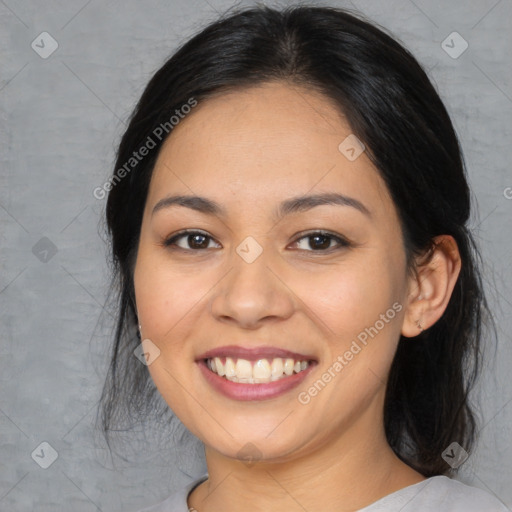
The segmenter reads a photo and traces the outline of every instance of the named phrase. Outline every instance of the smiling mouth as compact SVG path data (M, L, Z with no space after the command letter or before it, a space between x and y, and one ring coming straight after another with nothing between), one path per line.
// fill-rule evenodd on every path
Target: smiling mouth
M304 371L311 365L314 364L314 360L275 357L271 359L261 358L253 361L246 359L234 357L211 357L203 360L207 368L213 373L231 382L249 384L262 384L281 380Z

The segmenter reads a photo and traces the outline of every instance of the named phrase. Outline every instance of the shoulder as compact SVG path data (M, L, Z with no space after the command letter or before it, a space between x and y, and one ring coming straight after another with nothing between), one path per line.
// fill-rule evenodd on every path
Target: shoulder
M431 484L426 493L435 496L442 510L458 512L459 511L471 512L475 511L498 512L507 512L509 509L496 497L488 492L478 488L470 486L456 480L443 476L439 476L426 480L431 480Z
M207 479L207 475L203 475L177 491L161 502L138 511L136 512L188 512L187 498L189 493L202 482Z
M388 512L395 509L404 512L506 512L511 512L500 500L491 494L478 488L467 485L445 476L435 476L386 496L377 502L361 510L361 512Z

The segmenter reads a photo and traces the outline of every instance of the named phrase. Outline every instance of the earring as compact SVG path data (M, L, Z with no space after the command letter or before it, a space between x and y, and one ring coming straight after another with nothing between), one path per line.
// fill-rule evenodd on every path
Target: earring
M420 330L420 332L423 332L424 329L423 328L420 320L417 320L416 323L417 326Z

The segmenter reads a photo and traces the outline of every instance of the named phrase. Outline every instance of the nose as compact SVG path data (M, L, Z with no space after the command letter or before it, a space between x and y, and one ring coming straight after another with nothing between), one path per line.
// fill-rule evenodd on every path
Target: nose
M219 321L235 324L244 329L258 329L264 322L284 320L292 315L295 307L293 297L293 293L279 277L279 272L268 267L264 251L253 263L248 263L234 253L232 269L220 283L211 299L211 313Z

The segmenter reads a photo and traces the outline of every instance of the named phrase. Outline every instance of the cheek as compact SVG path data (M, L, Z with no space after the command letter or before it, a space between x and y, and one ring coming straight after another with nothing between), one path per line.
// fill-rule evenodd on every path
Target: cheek
M183 327L193 321L200 309L202 303L215 281L210 282L204 273L193 272L193 268L176 270L166 261L164 257L147 254L142 250L137 260L134 276L135 293L140 322L143 327L144 336L153 339L164 347L177 343L177 335Z
M312 275L305 274L297 277L295 289L308 308L315 313L318 319L317 323L324 324L326 335L335 336L345 341L367 327L374 324L392 305L396 301L401 297L398 291L400 287L395 281L392 269L381 259L380 265L366 261L360 264L340 266L331 272Z
M400 254L390 257L383 255L382 250L375 253L338 267L335 271L297 279L295 289L306 305L314 314L309 316L323 332L326 348L323 372L330 372L336 374L335 383L326 394L331 393L346 404L358 402L366 403L364 397L372 395L384 382L395 353L400 331L403 307L401 290L404 285L394 262L400 261Z

